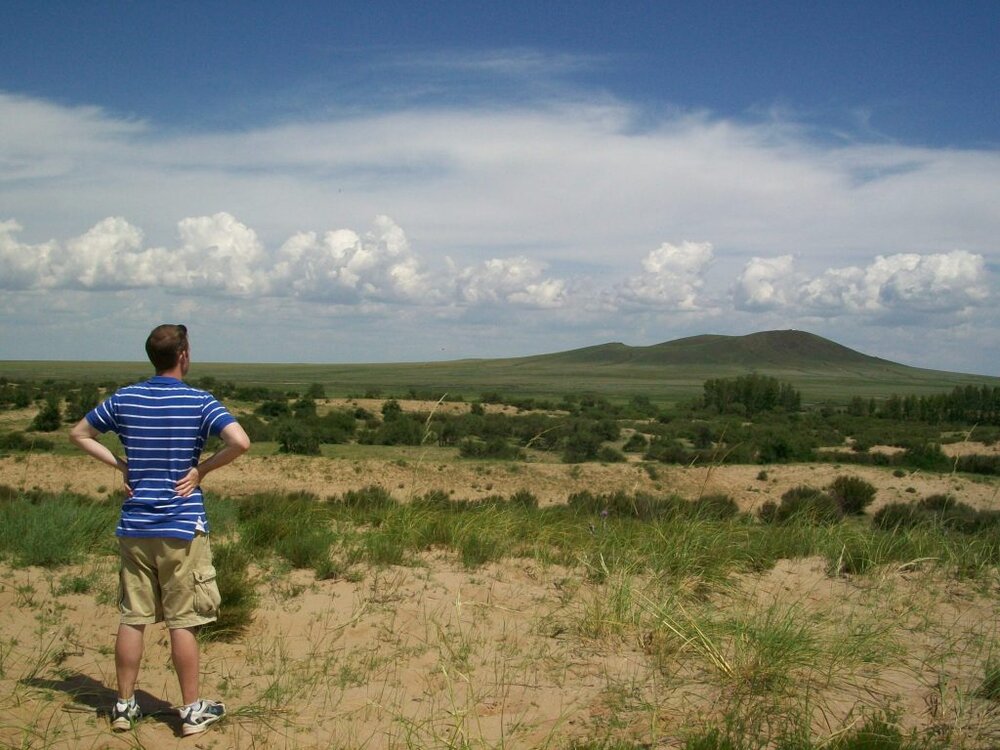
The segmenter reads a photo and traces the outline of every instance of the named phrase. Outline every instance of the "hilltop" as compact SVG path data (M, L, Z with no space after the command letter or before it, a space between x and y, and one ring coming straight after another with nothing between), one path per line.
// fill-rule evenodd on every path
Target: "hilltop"
M649 346L634 347L617 342L523 359L528 360L585 364L659 366L734 366L753 370L783 368L811 370L818 367L853 368L901 368L905 366L861 353L814 334L796 330L760 332L742 336L713 335L709 334L689 337Z

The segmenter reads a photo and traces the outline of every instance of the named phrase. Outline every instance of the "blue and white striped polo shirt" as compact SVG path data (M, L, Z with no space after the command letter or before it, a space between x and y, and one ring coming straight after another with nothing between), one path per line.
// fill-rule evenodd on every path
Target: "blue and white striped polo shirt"
M124 502L116 535L130 537L166 537L190 539L198 532L208 533L208 525L200 486L186 499L177 495L174 488L177 481L198 464L202 450L208 438L219 433L235 420L220 402L209 393L191 387L176 378L155 376L147 381L122 388L86 415L87 421L100 432L114 431L120 438L128 463L128 482L133 495Z

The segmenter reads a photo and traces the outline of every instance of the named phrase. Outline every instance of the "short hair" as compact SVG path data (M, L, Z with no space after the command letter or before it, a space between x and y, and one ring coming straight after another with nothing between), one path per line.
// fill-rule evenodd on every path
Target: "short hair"
M146 354L158 373L170 369L177 365L180 354L188 349L187 328L182 324L162 324L153 329L146 341L145 346Z

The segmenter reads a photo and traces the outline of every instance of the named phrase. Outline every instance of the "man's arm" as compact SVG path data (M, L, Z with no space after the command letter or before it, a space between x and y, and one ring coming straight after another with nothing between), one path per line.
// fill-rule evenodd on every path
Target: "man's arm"
M100 442L98 438L101 433L84 418L79 421L70 431L69 438L71 442L96 459L122 472L127 480L127 463Z
M231 462L247 451L250 446L250 440L243 428L236 422L232 422L221 431L220 437L224 444L221 449L192 469L175 484L175 490L181 497L187 497L197 488L206 474Z

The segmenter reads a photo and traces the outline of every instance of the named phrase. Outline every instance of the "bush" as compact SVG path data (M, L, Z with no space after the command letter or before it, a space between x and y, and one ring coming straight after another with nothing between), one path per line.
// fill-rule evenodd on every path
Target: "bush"
M292 413L286 399L273 399L264 402L256 409L256 413L269 418L276 418L286 416Z
M307 455L320 455L320 441L316 433L307 425L299 421L291 420L281 421L276 430L276 436L279 443L279 450L284 453Z
M920 512L914 505L905 503L895 502L883 506L873 517L872 522L874 527L883 530L907 529L917 526L926 521L925 515Z
M54 398L51 397L46 400L45 404L32 422L29 429L33 431L46 432L52 432L59 429L62 424L62 416L59 402Z
M562 439L562 458L565 463L578 463L595 459L606 437L598 428L598 423L584 420L575 420L570 425L570 432Z
M633 518L644 521L667 518L690 517L697 517L702 509L695 503L686 501L676 496L656 496L641 492L630 495L622 491L609 494L596 494L586 491L570 494L567 506L576 512L588 514L598 514L604 517L616 517Z
M597 459L600 461L608 463L619 463L627 461L625 455L620 451L610 446L603 446L598 450Z
M655 460L663 463L690 464L698 458L699 454L688 450L673 439L666 439L656 438L649 447L644 457L648 460Z
M877 490L872 484L858 477L852 476L839 476L831 484L829 488L830 495L836 500L840 507L841 512L846 515L860 515L874 500Z
M929 471L946 471L950 469L951 465L948 459L941 450L940 445L933 443L917 443L907 447L903 457L903 462L907 465L916 468Z
M364 444L387 445L421 445L425 437L424 423L416 416L401 412L397 413L390 409L384 420L376 429L363 431L358 437L358 442Z
M643 453L649 448L649 441L643 433L634 432L628 439L623 446L623 450L626 452Z
M398 504L386 488L378 485L370 485L359 490L351 490L346 492L337 500L331 501L341 503L344 507L358 510L381 511L395 506Z
M935 494L911 504L895 503L883 507L873 518L873 524L876 528L885 529L910 528L923 525L940 527L967 534L973 534L991 529L1000 529L1000 512L988 510L976 510L967 504L958 501L950 495Z
M703 496L694 502L697 514L704 518L708 518L716 520L725 520L736 516L739 512L739 508L737 504L729 495L722 493L717 493Z
M958 457L955 463L956 470L963 472L994 476L1000 475L1000 456L994 455L970 455Z
M839 504L835 499L820 490L803 485L790 489L782 495L781 503L775 508L765 510L766 504L759 510L759 516L763 521L782 523L793 520L804 520L812 524L825 525L837 522L842 516Z
M274 439L274 428L254 414L240 416L239 423L244 429L252 442L264 442Z

